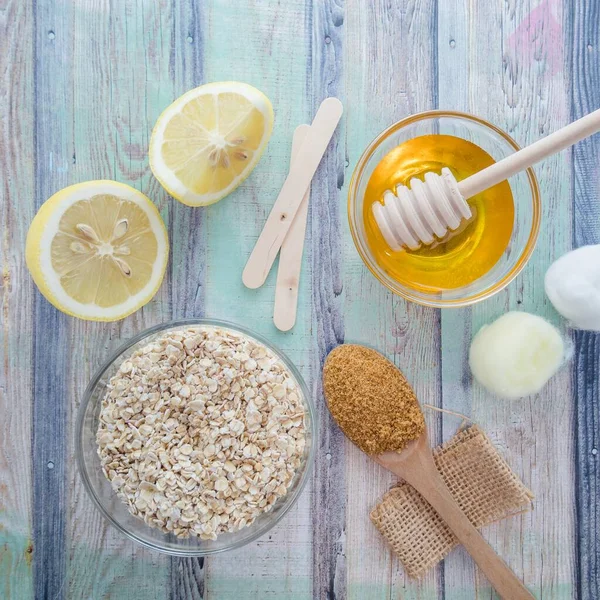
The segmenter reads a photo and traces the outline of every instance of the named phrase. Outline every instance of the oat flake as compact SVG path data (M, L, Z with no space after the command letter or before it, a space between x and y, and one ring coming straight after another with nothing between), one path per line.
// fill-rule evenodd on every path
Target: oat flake
M220 533L236 531L251 524L259 514L270 510L278 499L285 495L304 459L306 440L304 408L301 390L281 360L262 344L242 334L214 326L197 326L169 332L135 352L122 363L110 382L102 404L97 435L98 451L104 473L120 499L126 503L130 512L150 525L183 538L193 535L214 540Z

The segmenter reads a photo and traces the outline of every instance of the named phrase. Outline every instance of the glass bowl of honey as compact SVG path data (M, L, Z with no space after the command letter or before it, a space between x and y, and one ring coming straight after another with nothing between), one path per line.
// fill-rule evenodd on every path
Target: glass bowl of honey
M395 191L397 185L408 185L412 178L422 179L428 171L439 173L443 167L449 167L458 182L520 149L516 142L502 130L480 118L465 113L434 110L413 115L393 125L381 133L368 147L359 160L350 183L348 208L350 227L354 242L363 261L376 278L393 292L411 301L433 307L466 306L490 297L508 285L524 267L532 254L539 232L541 213L539 188L534 172L530 168L467 200L473 216L429 245L414 249L392 250L385 241L373 214L373 204L381 201L386 190Z

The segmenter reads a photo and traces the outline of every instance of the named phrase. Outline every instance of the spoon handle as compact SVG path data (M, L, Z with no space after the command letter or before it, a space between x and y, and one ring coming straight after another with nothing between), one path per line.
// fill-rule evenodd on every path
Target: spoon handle
M506 600L532 600L534 597L473 525L457 504L438 472L429 448L414 453L411 461L403 462L385 459L392 453L387 453L378 457L378 462L406 481L421 494L445 522L479 567L500 596Z

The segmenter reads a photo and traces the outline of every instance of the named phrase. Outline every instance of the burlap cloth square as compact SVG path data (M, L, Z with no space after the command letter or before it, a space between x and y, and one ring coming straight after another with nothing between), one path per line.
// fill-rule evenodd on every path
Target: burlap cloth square
M530 507L534 495L523 484L500 455L482 430L475 424L461 430L445 444L434 449L434 460L443 479L462 510L477 528L524 511ZM375 507L370 514L371 519L397 555L409 577L418 578L440 561L457 545L458 541L430 505L408 484L401 482L398 486L391 489Z

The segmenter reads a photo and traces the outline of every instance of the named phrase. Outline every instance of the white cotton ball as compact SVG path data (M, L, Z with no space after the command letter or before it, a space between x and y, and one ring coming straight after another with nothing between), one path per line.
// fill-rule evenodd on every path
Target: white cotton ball
M567 253L553 263L548 270L545 277L545 290L548 297L558 312L567 319L574 328L586 330L600 331L600 245L588 245Z
M472 341L469 356L469 364L474 377L485 388L503 398L514 399L538 392L556 372L565 359L565 347L560 332L541 317L524 312L509 312L492 323L481 328Z

